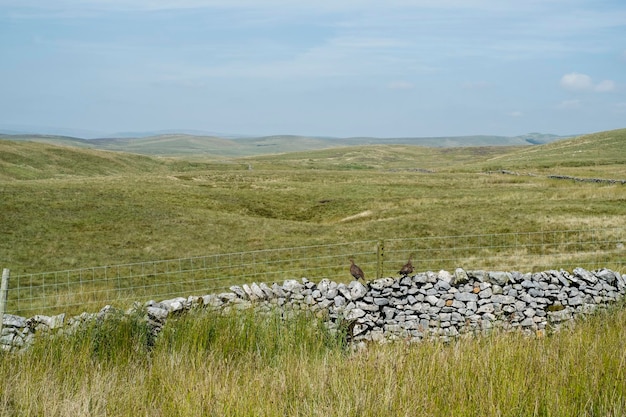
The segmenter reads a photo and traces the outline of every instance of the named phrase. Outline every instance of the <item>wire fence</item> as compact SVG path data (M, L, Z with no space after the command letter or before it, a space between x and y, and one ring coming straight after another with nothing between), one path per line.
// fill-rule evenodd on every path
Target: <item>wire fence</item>
M267 284L305 277L316 282L324 278L340 282L352 279L349 273L349 259L353 258L364 271L367 280L387 276L397 276L401 267L411 257L416 272L447 270L452 271L456 268L529 272L557 269L571 270L577 266L588 269L609 268L623 273L626 257L624 228L600 229L428 237L360 241L349 243L282 248L125 264L40 273L11 275L6 312L19 315L73 313L98 310L107 304L123 307L136 301L161 300L182 296L211 294L227 291L230 286L254 282Z

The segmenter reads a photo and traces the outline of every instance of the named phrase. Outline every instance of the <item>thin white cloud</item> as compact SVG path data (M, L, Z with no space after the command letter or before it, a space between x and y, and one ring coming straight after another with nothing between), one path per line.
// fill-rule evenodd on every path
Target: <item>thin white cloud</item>
M16 85L5 102L40 95L34 88L45 84L70 101L80 102L115 95L112 85L129 86L128 92L139 104L144 96L161 98L160 103L183 102L202 95L215 102L251 92L267 92L267 108L279 107L301 89L332 103L346 103L341 109L358 109L368 101L364 98L383 89L405 99L419 90L424 99L404 103L429 115L414 123L416 129L450 129L448 121L457 103L445 99L459 93L462 100L472 99L478 112L485 103L507 103L497 111L510 125L557 123L547 113L518 111L534 105L524 101L529 95L535 103L549 101L553 112L561 115L570 130L586 130L570 123L584 124L588 118L572 118L566 109L601 108L620 121L624 107L614 103L625 84L614 62L626 63L626 49L615 49L615 40L624 27L626 7L616 0L598 5L591 0L529 0L522 2L490 0L303 0L4 0L0 0L0 26L17 28L6 33L8 47L3 58L12 65L0 67L1 79ZM547 79L555 88L560 81L563 97L553 98L551 89L539 88ZM555 77L546 62L564 62L569 66ZM43 57L44 52L52 57L45 65L34 65L23 57ZM487 126L484 120L468 116L466 128ZM25 105L24 115L4 112L4 118L26 119L31 112ZM237 118L254 120L259 112L242 113ZM93 120L101 120L108 110L102 106ZM155 111L154 120L176 116ZM179 120L189 120L188 112L181 106ZM109 114L122 114L118 107L109 109ZM30 96L18 90L31 87ZM598 57L592 71L587 64ZM320 115L330 106L319 106ZM515 88L509 88L510 80L515 80ZM436 121L440 111L444 122ZM533 95L518 93L533 90ZM346 116L340 122L350 124Z
M216 77L262 79L282 79L297 78L354 77L368 75L372 76L383 75L392 79L406 73L416 74L434 71L432 67L426 66L410 53L404 53L404 41L387 38L357 38L350 36L338 36L307 48L296 49L274 57L258 57L250 48L246 48L243 53L234 57L207 63L167 63L172 68L171 72L183 77L199 78ZM408 82L399 77L386 87L398 89L406 89L410 87ZM262 43L257 49L268 50Z
M516 59L531 59L538 56L555 56L596 50L606 44L594 41L594 37L585 35L621 25L626 18L626 11L618 8L596 9L587 5L585 0L554 0L515 2L488 0L390 0L383 2L376 0L325 0L309 1L275 0L58 0L51 1L29 0L0 0L0 5L5 5L8 13L45 19L66 18L114 13L181 11L226 11L237 14L235 22L272 23L275 27L281 21L295 24L302 18L309 20L314 17L322 19L328 27L341 28L344 36L351 35L358 46L359 38L378 37L384 33L392 33L404 40L413 53L438 58L447 54L451 60L462 56ZM575 44L566 41L571 36L580 37Z
M581 100L575 99L571 100L565 100L560 102L557 106L558 109L568 110L573 109L577 109L582 107L582 103Z
M51 1L29 0L0 0L0 7L12 8L11 16L24 19L32 18L37 19L58 19L94 16L102 13L153 12L191 10L253 10L272 17L281 16L287 18L294 15L310 15L332 13L344 13L368 11L381 12L392 10L413 10L417 9L440 10L450 10L455 9L485 11L489 10L489 0L389 0L382 2L375 0L328 0L306 1L280 0L135 0L57 0Z
M407 81L403 81L401 80L399 81L394 81L388 84L388 88L394 90L410 90L414 88L415 87L413 83Z
M574 72L563 75L560 81L561 88L571 91L581 91L610 92L615 90L615 82L611 80L604 80L596 84L589 75Z
M570 73L562 76L560 83L563 88L567 90L576 91L588 91L593 89L593 83L590 76L585 74L577 73Z
M465 82L460 86L464 89L469 90L481 90L486 88L490 86L490 83L489 83L485 81L473 81L471 82Z
M594 90L598 92L610 92L615 90L615 82L611 80L604 80L594 86Z
M354 9L363 7L384 9L390 7L422 8L435 9L468 9L487 10L502 9L499 2L495 3L489 0L388 0L383 3L376 0L320 0L308 2L295 2L291 0L147 0L57 0L49 2L42 2L38 0L1 0L0 4L16 7L28 7L46 9L59 9L77 7L85 9L100 10L128 11L135 10L145 11L150 10L174 10L196 8L241 8L272 9L278 6L287 7L312 9L339 10Z

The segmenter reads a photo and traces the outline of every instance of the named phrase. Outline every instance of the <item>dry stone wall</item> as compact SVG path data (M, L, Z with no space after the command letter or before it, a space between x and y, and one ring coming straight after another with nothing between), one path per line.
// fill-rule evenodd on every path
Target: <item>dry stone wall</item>
M202 308L225 312L254 308L261 312L279 309L286 315L299 310L311 311L326 319L330 330L341 328L350 330L349 338L355 343L378 342L401 339L413 342L438 339L449 340L466 335L477 335L497 329L539 336L572 323L579 316L587 314L623 299L626 292L625 278L618 272L607 269L589 271L579 267L570 272L563 270L551 270L533 273L469 270L459 268L454 271L424 272L400 278L388 277L365 283L358 281L339 283L325 279L316 284L306 278L287 280L282 284L255 283L230 287L231 292L147 302L134 308L142 308L156 337L169 316L194 309ZM27 348L37 334L49 334L61 331L66 333L88 321L105 317L112 309L108 306L94 314L84 313L66 320L64 314L50 317L39 315L29 318L5 314L0 345L5 350L18 350Z

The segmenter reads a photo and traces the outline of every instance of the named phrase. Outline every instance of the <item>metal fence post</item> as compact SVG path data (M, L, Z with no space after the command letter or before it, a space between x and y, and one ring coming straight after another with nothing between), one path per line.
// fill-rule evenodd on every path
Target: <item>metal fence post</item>
M6 304L8 288L9 275L10 271L6 267L3 271L0 287L0 335L2 334L3 324L3 318L6 311Z
M379 279L383 277L384 271L383 267L384 257L384 240L382 240L378 242L377 247L377 279Z

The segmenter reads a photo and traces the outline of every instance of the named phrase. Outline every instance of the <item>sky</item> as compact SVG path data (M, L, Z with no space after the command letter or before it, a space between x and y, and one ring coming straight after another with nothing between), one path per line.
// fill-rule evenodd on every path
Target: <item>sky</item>
M192 130L238 135L289 134L319 136L431 137L435 136L496 135L512 136L535 132L563 135L589 133L626 127L626 1L620 0L136 0L0 0L0 129L38 129L44 134L63 127L86 137L116 133L167 130Z

